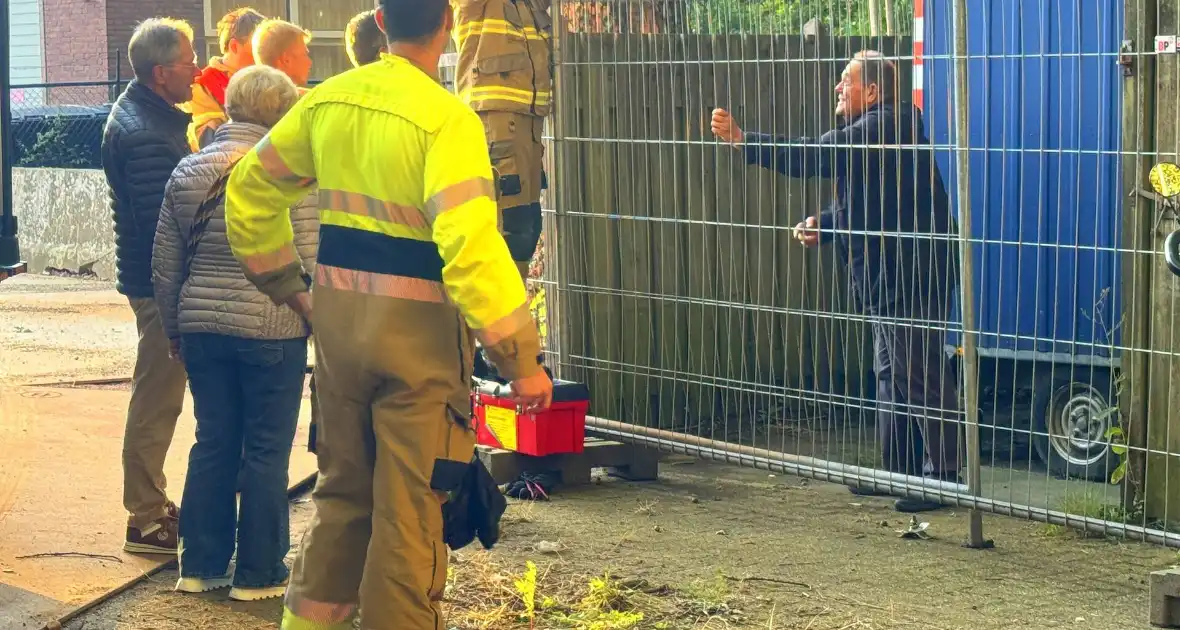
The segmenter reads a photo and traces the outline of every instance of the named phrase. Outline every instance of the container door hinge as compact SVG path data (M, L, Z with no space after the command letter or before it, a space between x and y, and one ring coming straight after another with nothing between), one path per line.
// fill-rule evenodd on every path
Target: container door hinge
M1132 40L1127 39L1122 41L1119 55L1117 63L1122 67L1122 73L1124 77L1130 77L1134 76L1134 49Z

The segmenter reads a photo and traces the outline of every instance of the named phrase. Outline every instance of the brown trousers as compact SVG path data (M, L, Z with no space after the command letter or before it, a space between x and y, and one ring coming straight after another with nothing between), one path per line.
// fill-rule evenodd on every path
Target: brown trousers
M544 151L542 141L544 119L536 116L507 112L479 112L488 141L489 153L497 180L501 230L523 279L527 280L528 268L539 241L542 228L542 215L540 201L544 180L543 170Z
M344 627L359 605L365 630L441 630L445 628L439 603L446 582L448 551L444 543L440 493L448 490L474 454L474 434L469 428L472 339L457 310L447 305L370 296L316 286L313 322L316 338L315 380L320 411L316 449L320 475L313 496L317 515L304 538L287 593L283 628Z
M167 453L173 438L178 417L182 411L187 376L183 365L168 358L169 343L163 329L157 306L153 298L129 298L135 316L139 339L132 383L132 390L125 431L122 457L124 473L124 506L131 516L130 525L141 529L164 517L168 500L163 469Z

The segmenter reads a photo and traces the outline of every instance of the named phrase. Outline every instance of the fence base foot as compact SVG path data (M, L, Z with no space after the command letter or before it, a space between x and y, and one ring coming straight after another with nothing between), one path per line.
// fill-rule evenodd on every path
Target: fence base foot
M1167 569L1150 573L1150 621L1153 626L1165 628L1180 628L1180 569Z
M658 480L659 453L644 448L612 441L587 437L582 453L559 454L542 457L534 457L510 451L479 445L476 451L497 484L503 484L514 480L524 471L560 471L564 486L584 485L592 482L592 469L605 468L613 475L635 481Z
M984 538L983 531L982 514L979 510L973 509L968 512L969 522L969 531L968 540L963 546L967 548L976 549L993 549L995 546L993 540Z

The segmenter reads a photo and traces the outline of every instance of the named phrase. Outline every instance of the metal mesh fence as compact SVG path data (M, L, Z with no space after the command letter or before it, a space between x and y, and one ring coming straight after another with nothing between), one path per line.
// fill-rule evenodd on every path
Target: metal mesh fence
M110 110L110 104L124 86L114 82L75 83L13 85L11 91L11 119L14 153L13 166L20 168L100 168L100 148L103 128Z
M1176 420L1175 278L1160 254L1172 222L1156 220L1172 203L1150 190L1148 171L1159 160L1175 160L1178 78L1175 40L1155 35L1176 31L1174 0L1143 2L1024 0L849 3L821 0L591 2L564 0L553 3L564 24L557 38L558 112L552 122L546 268L550 360L563 378L585 381L592 389L592 431L620 439L739 464L806 475L895 496L973 508L969 540L983 543L979 509L1171 544L1179 479L1171 426ZM728 111L746 135L731 144L711 129L715 108ZM825 245L805 247L795 226L815 218ZM869 49L889 62L871 58L849 65L849 58Z
M830 0L556 0L557 111L547 130L546 228L531 282L534 312L542 322L549 362L563 378L584 381L593 391L592 431L617 438L742 465L791 472L902 497L959 505L1172 544L1179 479L1177 409L1176 279L1163 254L1180 270L1180 244L1168 176L1148 177L1156 163L1180 160L1180 59L1175 53L1176 1L882 0L855 3ZM123 85L93 83L13 86L14 166L95 168L107 111ZM731 144L712 130L714 109L726 109L746 136ZM826 244L805 248L795 227L814 217ZM868 58L848 67L851 56L876 50L889 64ZM982 543L977 513L969 539Z

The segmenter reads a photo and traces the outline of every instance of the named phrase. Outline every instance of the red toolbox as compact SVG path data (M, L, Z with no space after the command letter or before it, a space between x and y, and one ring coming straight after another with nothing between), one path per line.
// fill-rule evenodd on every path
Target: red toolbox
M589 390L584 384L554 380L554 401L549 409L537 414L517 414L509 386L490 381L477 381L472 396L474 419L478 444L534 456L582 452L585 438L585 420L589 405Z

